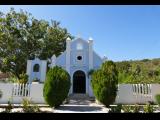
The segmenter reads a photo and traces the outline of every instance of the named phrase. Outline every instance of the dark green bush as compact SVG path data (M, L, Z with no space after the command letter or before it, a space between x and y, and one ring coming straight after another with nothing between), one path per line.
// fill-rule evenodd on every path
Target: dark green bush
M160 94L157 94L155 97L157 103L160 107Z
M114 62L110 61L106 61L106 62L102 64L101 68L95 71L92 75L91 85L92 85L94 96L95 94L96 99L107 107L109 107L109 105L115 102L116 94L117 96L118 80L118 73L116 68L116 64L115 66Z
M63 102L68 96L69 91L70 87L70 77L68 73L60 67L56 66L55 67L50 69L47 73L47 77L44 84L43 95L45 100L51 107L55 107L55 108L61 105Z

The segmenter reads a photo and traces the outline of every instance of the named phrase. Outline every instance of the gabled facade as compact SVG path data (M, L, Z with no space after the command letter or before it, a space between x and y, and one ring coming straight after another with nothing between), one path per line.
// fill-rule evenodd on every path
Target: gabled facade
M62 54L57 57L54 55L52 56L51 61L50 67L59 66L60 66L64 69L70 74L71 80L71 86L69 94L74 94L79 93L86 94L90 96L93 96L93 92L92 91L90 78L88 74L90 70L95 69L93 70L98 69L104 60L98 55L94 52L93 47L93 41L94 40L90 39L88 41L81 39L83 38L78 38L74 40L70 40L69 37L66 41L66 49ZM38 78L42 81L46 80L44 79L46 75L46 61L41 61L37 59L36 59L32 61L28 60L27 71L28 75L30 76L29 79L31 82L34 77L35 73L36 72L33 71L35 63L40 65L39 71L43 71L42 72L36 73L37 77ZM40 77L42 76L43 78Z
M56 58L54 54L51 59L52 61L51 67L57 66L61 66L64 69L70 74L71 78L71 83L70 94L78 93L82 93L87 94L90 96L93 96L93 92L92 91L90 77L88 76L88 72L93 69L98 69L102 63L103 62L102 58L95 53L93 49L93 40L91 40L91 39L87 41L82 39L83 38L78 38L72 41L69 39L66 40L66 49L61 55Z

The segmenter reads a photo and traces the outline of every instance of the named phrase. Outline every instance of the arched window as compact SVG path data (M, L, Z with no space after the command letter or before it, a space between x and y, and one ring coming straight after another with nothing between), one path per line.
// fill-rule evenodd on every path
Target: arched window
M39 68L40 68L39 64L35 64L33 68L33 72L39 72Z
M77 46L77 50L82 50L83 48L82 44L80 43L78 43Z

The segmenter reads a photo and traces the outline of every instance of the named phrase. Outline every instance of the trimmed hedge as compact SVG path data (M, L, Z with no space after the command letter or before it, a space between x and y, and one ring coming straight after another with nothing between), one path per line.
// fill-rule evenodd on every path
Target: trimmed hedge
M56 66L53 68L49 69L49 71L47 73L47 77L44 84L43 93L44 98L47 103L52 107L59 107L68 96L69 91L70 87L70 77L68 73L63 69L60 67Z
M113 63L115 62L110 61L106 61L106 62L102 64L101 68L97 70L94 72L93 73L91 77L91 83L94 95L95 95L96 99L107 107L109 107L110 104L114 103L117 93L118 83L118 72L115 64Z

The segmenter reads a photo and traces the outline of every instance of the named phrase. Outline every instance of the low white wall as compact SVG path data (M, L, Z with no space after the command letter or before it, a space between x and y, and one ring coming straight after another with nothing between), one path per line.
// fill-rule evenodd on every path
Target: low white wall
M12 98L12 103L21 103L23 99L23 98L27 98L31 100L34 103L40 103L44 104L45 102L44 98L43 97L43 88L44 84L30 84L30 86L28 86L29 91L30 91L28 95L26 96L21 95L23 94L15 93L14 95L14 92L18 92L18 90L19 88L13 84L9 83L0 83L0 89L2 92L3 94L1 99L0 97L0 104L6 104L10 98L11 100ZM133 104L137 103L140 104L144 104L149 101L154 101L155 103L155 96L156 94L160 94L160 84L151 84L151 88L150 86L151 91L147 94L143 94L138 92L134 92L132 84L119 84L118 91L117 90L117 95L115 103L128 104ZM22 86L24 87L23 84ZM16 87L16 91L15 89Z
M154 101L155 103L155 100L153 100L154 95L158 93L158 88L160 91L160 85L158 84L151 84L151 92L148 93L149 94L145 94L138 92L133 92L133 88L132 84L119 84L118 90L117 92L117 96L115 102L115 103L128 104L144 104L148 102L149 101ZM154 92L153 94L152 92L153 90ZM157 86L157 88L154 87Z
M135 100L132 94L134 93L132 93L132 89L131 85L126 84L122 84L120 85L119 85L117 93L117 95L115 103L121 103L125 104L123 103L129 104L135 102Z
M43 97L43 88L44 84L33 84L32 83L30 92L31 100L33 103L45 103L45 101Z
M15 104L19 104L22 103L23 99L26 99L31 100L31 97L23 97L15 96L10 98L12 98L12 99L11 103ZM7 105L7 102L6 103Z
M2 98L0 98L0 104L7 104L10 99L11 101L11 102L15 104L22 103L23 99L26 98L30 100L34 103L45 103L43 96L43 84L31 84L29 89L31 90L29 90L30 92L31 93L26 96L19 95L19 96L17 95L13 95L13 89L14 91L15 86L14 84L10 83L0 83L0 89L2 92ZM14 92L18 92L19 91L15 91Z
M0 103L7 103L11 97L13 86L13 84L5 83L0 83L0 89L2 92L2 98L0 98Z
M151 92L153 101L156 102L155 97L155 95L160 94L160 84L152 84L152 88Z

